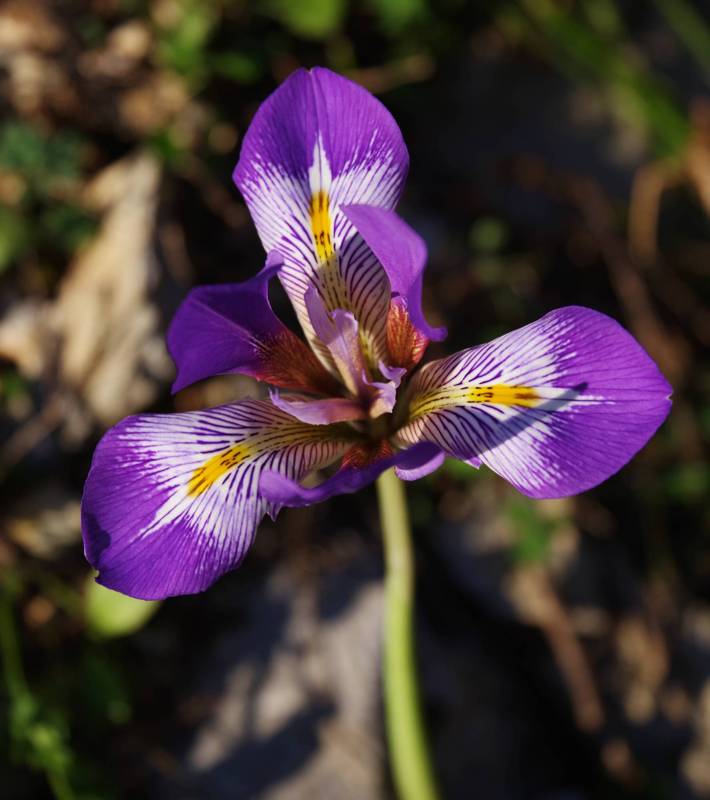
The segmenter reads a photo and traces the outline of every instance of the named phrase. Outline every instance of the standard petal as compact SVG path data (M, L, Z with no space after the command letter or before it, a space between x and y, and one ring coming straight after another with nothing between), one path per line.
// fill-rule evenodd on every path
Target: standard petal
M167 335L168 348L177 367L177 376L173 386L174 393L193 383L218 374L233 373L246 374L276 386L296 390L329 394L337 393L337 385L306 344L281 323L272 310L268 297L268 282L280 269L280 261L272 253L263 271L245 283L197 287L191 291L176 313Z
M99 572L98 581L109 588L146 600L202 591L241 561L252 541L258 524L266 511L273 516L279 507L258 493L259 474L265 469L298 481L314 469L332 462L352 445L330 427L305 425L264 401L247 400L233 405L182 414L136 416L127 418L105 435L96 450L82 500L82 527L86 557Z
M671 387L642 347L617 322L598 312L580 307L567 307L550 312L540 320L482 346L472 348L425 366L413 381L409 423L397 433L397 441L403 444L426 440L437 444L447 453L475 464L479 459L526 495L541 498L569 496L593 487L619 470L643 447L669 413Z
M336 495L356 492L373 482L381 474L388 469L394 467L402 477L409 479L427 474L440 465L440 451L436 446L428 442L421 442L393 454L389 447L372 449L359 446L354 447L344 456L342 466L334 475L315 487L305 487L295 480L273 471L264 470L260 482L260 491L272 502L282 506L297 507L309 505L322 501Z
M353 312L360 324L368 360L373 364L386 356L386 320L389 297L387 277L376 258L341 211L343 205L358 203L393 208L399 199L408 167L408 156L398 126L383 105L358 85L325 69L297 70L262 104L246 133L234 178L248 205L265 249L282 251L286 263L280 277L294 305L303 329L324 362L330 366L329 355L314 335L303 300L309 285L316 285L329 311L338 308Z
M387 274L393 295L404 299L410 319L421 335L431 340L440 341L446 337L448 331L443 327L434 328L427 323L422 310L423 275L427 257L426 245L420 236L392 210L368 205L350 205L343 208L343 213L352 223L379 260Z

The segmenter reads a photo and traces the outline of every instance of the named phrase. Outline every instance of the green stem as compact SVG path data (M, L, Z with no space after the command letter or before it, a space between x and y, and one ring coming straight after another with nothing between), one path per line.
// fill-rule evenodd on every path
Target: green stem
M384 657L383 670L387 736L394 781L400 800L435 800L438 796L426 742L418 691L414 648L413 625L414 567L409 521L403 484L396 476L394 470L388 470L376 481L386 561L384 640Z

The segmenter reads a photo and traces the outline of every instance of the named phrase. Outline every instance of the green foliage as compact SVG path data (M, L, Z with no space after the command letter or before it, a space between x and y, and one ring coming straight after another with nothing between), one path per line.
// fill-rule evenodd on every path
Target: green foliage
M471 227L469 234L469 241L472 248L476 253L492 254L500 252L506 246L509 236L509 232L504 222L496 217L490 216L482 216L475 221Z
M710 81L710 28L701 15L692 4L684 0L655 0L656 5L678 37L695 59L697 63L706 74L706 81Z
M413 492L409 495L409 505L412 522L415 528L423 528L429 525L435 514L435 508L430 494L423 491Z
M56 203L48 207L40 217L40 222L43 235L48 241L58 246L67 253L72 253L91 239L98 228L96 219L82 208L74 204L68 203Z
M129 721L132 715L132 706L130 694L118 662L108 654L98 649L89 649L82 662L82 694L88 712L97 725L108 722L112 725L122 725Z
M21 214L13 208L0 205L0 273L7 269L24 251L30 239L30 233L28 224Z
M72 131L61 131L51 135L46 135L30 125L17 121L11 121L0 126L0 169L17 172L30 181L34 187L40 190L44 182L59 178L74 179L80 176L82 138Z
M251 84L260 79L264 70L263 65L259 58L254 55L236 51L228 51L214 54L211 59L211 69L216 75L230 79L243 84Z
M185 149L176 141L176 138L169 129L163 129L153 134L146 144L160 160L170 167L176 168L183 163L186 155Z
M44 772L57 800L71 800L74 796L68 777L73 758L68 742L68 734L66 720L61 712L47 709L30 689L25 679L14 619L13 599L14 591L6 579L0 598L0 647L5 685L9 702L8 724L13 756L17 761Z
M124 636L134 633L145 625L155 613L160 606L160 602L138 600L108 589L97 583L93 578L88 578L85 593L85 616L87 627L92 634L99 638L110 638Z
M289 0L263 0L262 8L265 13L277 19L292 32L307 39L320 40L330 37L341 28L347 9L347 0L300 0L296 2Z
M69 254L73 252L93 235L96 225L93 216L73 202L63 200L67 188L81 177L82 165L83 139L73 131L60 131L53 134L44 133L34 126L15 120L0 125L0 171L16 175L24 189L14 205L0 204L0 272L4 271L23 256L29 248L43 246Z
M5 369L0 374L0 397L7 399L25 395L28 391L27 383L23 377L13 369Z
M710 467L707 463L697 462L693 463L677 464L671 469L666 477L666 491L670 497L677 502L683 503L696 502L705 498L710 494Z
M647 133L655 150L661 156L678 156L687 144L690 128L688 120L668 89L646 66L639 57L630 55L629 42L621 36L621 26L615 19L616 10L613 3L605 3L604 12L596 11L583 20L570 11L549 0L522 0L523 15L518 19L519 31L533 42L537 42L542 53L556 64L564 74L601 85L608 89L617 100L617 106L626 116L628 122L633 123ZM515 17L516 10L511 6L507 9L508 19Z
M207 45L218 20L218 5L208 0L201 2L197 0L181 0L178 5L178 12L173 22L159 29L159 35L156 56L163 65L182 75L194 87L200 85L206 78L208 71L207 59L208 55Z
M529 499L517 495L510 497L506 507L506 515L516 534L516 541L512 549L512 556L515 562L533 563L544 562L548 559L551 542L556 525L552 522L543 518L537 505Z
M379 19L382 28L389 34L398 34L409 25L414 22L425 18L428 10L426 0L370 0L370 4L374 9Z

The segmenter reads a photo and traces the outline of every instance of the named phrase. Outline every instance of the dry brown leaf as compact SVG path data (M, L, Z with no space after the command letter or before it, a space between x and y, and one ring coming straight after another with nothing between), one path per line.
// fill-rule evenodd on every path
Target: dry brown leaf
M127 129L140 136L144 136L164 127L174 120L189 102L189 95L183 82L175 73L165 72L157 72L150 75L144 83L126 90L118 100L118 112L122 123Z
M77 391L97 419L105 425L111 424L126 414L151 402L156 392L156 378L166 379L171 369L162 342L158 311L148 298L156 270L153 240L161 169L153 157L140 153L115 162L88 185L84 198L87 205L104 213L98 234L72 265L53 308L53 325L60 342L59 374L61 382Z
M34 488L30 494L24 497L11 509L4 525L9 539L34 556L43 559L52 559L66 546L75 544L80 538L80 506L78 498L70 493L61 484L51 483Z
M28 299L13 306L0 321L0 357L13 363L24 378L31 380L39 379L46 371L51 351L49 344L50 336L50 328L47 317L48 305L35 299Z
M661 689L668 673L669 657L666 644L661 632L644 618L637 615L629 615L620 621L615 632L615 641L620 664L620 677L625 711L629 719L637 723L647 722L656 714Z
M0 60L5 60L10 54L32 49L44 52L54 52L61 48L65 40L64 34L51 15L46 3L33 2L33 0L11 0L0 7Z
M102 46L82 53L78 61L78 67L81 73L90 79L102 78L119 79L124 77L133 70L144 59L148 56L152 45L152 34L146 22L137 19L128 21L112 30Z
M171 378L172 366L166 352L159 313L149 295L158 270L154 252L155 224L161 170L156 160L147 154L135 154L114 163L99 174L85 189L83 202L103 217L94 240L79 254L60 285L57 300L49 302L26 301L17 305L0 321L0 356L13 362L27 379L48 381L59 413L52 414L41 428L44 436L61 423L65 436L77 443L89 434L96 421L105 427L153 402L160 384ZM21 441L36 445L38 433L25 438L20 429L12 460L20 459L26 450Z

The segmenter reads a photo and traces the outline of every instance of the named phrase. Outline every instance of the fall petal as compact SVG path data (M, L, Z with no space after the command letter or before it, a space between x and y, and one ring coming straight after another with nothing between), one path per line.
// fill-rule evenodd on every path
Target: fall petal
M333 461L351 446L327 427L305 425L265 401L246 401L203 411L168 415L145 415L129 417L107 432L97 447L82 499L82 528L86 557L99 572L97 580L107 587L135 597L153 599L202 591L239 564L252 542L256 528L265 513L276 514L279 506L259 493L259 478L265 470L293 480L300 480L310 471Z
M538 498L568 496L592 488L619 470L644 446L669 413L671 388L652 360L630 334L608 316L583 307L566 307L551 312L540 320L490 342L426 365L414 379L409 413L410 421L398 432L397 439L402 445L422 441L434 442L447 453L475 465L479 459L525 494Z

